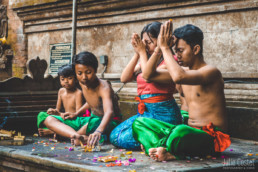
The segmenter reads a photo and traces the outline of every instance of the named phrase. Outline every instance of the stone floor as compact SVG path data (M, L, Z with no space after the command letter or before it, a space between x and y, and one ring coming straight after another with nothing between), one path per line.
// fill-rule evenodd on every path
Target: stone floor
M204 158L194 157L183 160L177 160L166 162L156 162L151 159L142 152L140 151L134 151L118 149L109 144L105 144L101 146L101 152L84 152L81 147L74 147L74 151L69 151L70 144L69 140L55 143L50 138L35 137L27 136L26 141L22 144L21 142L5 141L0 141L0 171L26 171L102 171L128 171L132 170L139 171L160 171L158 172L167 171L226 171L242 171L246 170L251 171L258 171L258 150L257 148L258 142L238 139L233 138L231 146L224 152L216 157L208 156ZM117 163L115 162L105 162L107 163L96 161L96 157L105 156L109 155L117 156L123 163L119 166L106 167L108 166ZM136 162L129 162L129 165L125 163L130 159L136 159Z

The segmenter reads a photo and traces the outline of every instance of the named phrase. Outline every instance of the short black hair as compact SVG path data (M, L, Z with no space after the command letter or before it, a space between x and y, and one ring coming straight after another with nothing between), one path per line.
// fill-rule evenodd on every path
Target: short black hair
M80 64L93 67L96 73L97 71L98 65L98 61L96 57L93 53L86 51L82 51L84 52L81 52L78 54L74 56L73 57L73 66L74 68L75 64Z
M194 46L198 44L201 48L200 47L200 52L202 55L203 46L203 42L204 36L202 31L199 27L189 24L186 25L175 29L174 34L176 38L181 39L182 39L193 48Z
M150 36L154 38L158 38L158 36L160 32L160 28L162 23L156 21L151 23L150 23L145 26L141 32L141 39L143 38L143 34L146 32L148 34L149 38Z
M64 65L60 67L59 66L58 72L58 76L68 77L71 76L75 76L75 73L73 69L72 64L66 64Z

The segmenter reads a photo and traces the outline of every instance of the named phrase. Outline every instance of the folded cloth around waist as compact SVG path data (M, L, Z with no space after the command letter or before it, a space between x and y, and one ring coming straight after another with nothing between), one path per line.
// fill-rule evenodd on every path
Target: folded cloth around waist
M159 95L151 97L144 99L139 98L141 97L135 97L135 100L139 101L138 108L138 112L141 114L143 114L146 109L146 107L144 103L154 103L166 101L173 99L173 95L165 94L163 95Z
M231 142L230 137L229 135L224 133L218 130L221 130L217 127L214 127L213 123L209 123L208 125L200 128L196 127L192 127L195 128L200 129L204 131L208 134L214 138L214 146L215 152L222 152L227 148L230 146Z

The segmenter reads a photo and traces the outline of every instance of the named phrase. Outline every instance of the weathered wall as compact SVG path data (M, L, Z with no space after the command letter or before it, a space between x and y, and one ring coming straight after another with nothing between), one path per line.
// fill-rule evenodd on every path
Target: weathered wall
M235 1L213 0L209 1L205 0L185 1L180 2L171 0L165 0L161 2L157 0L144 0L139 2L135 0L115 1L109 0L97 2L84 0L79 4L78 9L79 13L78 18L77 47L77 52L87 50L92 52L98 56L105 54L109 56L109 61L107 73L115 73L119 75L130 59L133 54L133 50L130 44L130 38L133 32L139 33L145 24L156 20L162 22L172 17L175 28L182 26L189 23L199 26L203 31L205 36L204 43L204 56L208 62L217 66L223 73L224 77L235 78L258 78L258 59L257 57L258 51L257 47L258 21L257 0L243 0ZM71 19L72 1L50 1L36 1L34 5L25 0L20 0L18 4L13 4L13 7L24 22L24 29L28 39L28 60L37 56L49 60L49 44L71 42ZM103 67L101 65L98 72L102 71ZM31 6L26 9L25 6Z
M13 51L14 56L12 60L12 74L11 76L3 71L0 72L0 80L6 79L12 76L18 77L22 77L24 72L26 72L27 53L26 44L26 37L23 31L23 23L17 15L12 9L9 5L9 0L2 0L2 5L6 5L7 6L8 26L8 31L7 44L11 46L11 48Z

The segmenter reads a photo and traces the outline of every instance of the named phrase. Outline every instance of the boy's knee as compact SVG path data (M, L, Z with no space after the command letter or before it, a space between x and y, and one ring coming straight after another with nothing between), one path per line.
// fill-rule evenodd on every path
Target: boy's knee
M51 116L49 116L45 119L44 124L48 124L52 122L54 119L55 121L55 118Z

